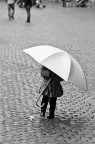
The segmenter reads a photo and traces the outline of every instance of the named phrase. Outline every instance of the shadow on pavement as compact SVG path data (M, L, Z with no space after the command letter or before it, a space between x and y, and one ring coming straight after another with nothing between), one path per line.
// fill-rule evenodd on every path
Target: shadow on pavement
M68 130L74 129L78 129L77 130L83 127L83 126L86 122L86 119L82 118L71 119L69 118L70 119L65 119L65 120L59 117L55 117L54 119L40 118L40 116L36 115L35 118L35 120L38 124L41 129L43 129L50 134L55 131L57 132L55 133L61 132L59 131L66 132Z

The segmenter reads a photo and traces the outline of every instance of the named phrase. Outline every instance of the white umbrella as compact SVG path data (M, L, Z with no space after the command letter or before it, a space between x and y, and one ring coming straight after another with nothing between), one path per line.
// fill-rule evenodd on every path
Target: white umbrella
M62 78L67 82L70 82L75 85L79 87L83 90L87 90L88 89L87 87L87 83L85 75L79 63L69 54L67 52L57 48L56 48L52 46L44 45L43 46L39 46L33 47L26 49L22 50L25 52L35 59L36 61L49 69L58 75Z

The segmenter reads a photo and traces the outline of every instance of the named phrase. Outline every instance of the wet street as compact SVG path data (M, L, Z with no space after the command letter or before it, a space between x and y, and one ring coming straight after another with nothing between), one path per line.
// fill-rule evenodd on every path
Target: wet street
M95 144L95 7L87 8L78 8L74 7L70 8L63 8L61 4L49 3L46 4L46 8L42 9L36 9L34 6L31 10L31 23L26 23L26 13L25 9L18 8L16 4L15 13L15 19L10 21L8 19L7 8L7 4L3 2L0 2L0 144ZM40 118L40 109L36 105L36 101L39 96L38 91L42 81L42 79L40 76L40 65L32 58L23 52L23 49L39 45L45 45L51 45L59 48L63 50L68 50L69 46L72 45L72 47L69 52L81 65L86 75L88 84L88 91L86 92L80 90L75 86L69 83L62 82L62 86L64 90L64 95L60 98L58 98L56 111L55 113L55 117L53 120L43 119ZM30 116L35 116L31 121ZM47 109L47 115L49 110Z

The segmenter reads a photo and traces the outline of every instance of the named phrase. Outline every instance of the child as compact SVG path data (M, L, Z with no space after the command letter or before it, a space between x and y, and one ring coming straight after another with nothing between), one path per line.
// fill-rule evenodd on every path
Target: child
M61 85L60 82L64 80L57 75L48 69L46 67L42 66L41 71L41 75L43 78L43 83L40 89L41 90L42 88L43 90L45 86L49 79L51 79L48 85L45 90L44 90L42 94L43 96L41 104L41 117L45 117L45 114L48 103L48 101L50 105L49 112L49 116L46 118L50 119L54 118L54 116L56 105L57 97L59 97L63 95L63 90Z
M7 0L8 8L8 12L9 20L14 19L15 7L15 0Z

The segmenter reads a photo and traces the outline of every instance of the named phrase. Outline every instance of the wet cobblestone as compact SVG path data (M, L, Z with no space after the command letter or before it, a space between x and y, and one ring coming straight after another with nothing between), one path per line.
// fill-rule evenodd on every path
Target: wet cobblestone
M95 56L95 22L94 7L90 9L72 8L68 9L62 8L61 4L55 5L51 4L47 5L46 9L39 10L35 8L35 7L31 9L31 24L25 24L26 14L24 9L19 9L16 5L15 17L15 21L9 21L7 14L7 7L6 3L0 2L0 144L40 144L94 144L95 142ZM64 93L63 97L59 98L57 102L56 115L54 120L41 119L39 115L40 115L40 110L36 106L36 101L39 95L38 90L40 86L42 80L40 76L40 65L34 60L24 53L22 50L31 46L41 45L42 44L46 44L51 45L67 50L70 44L72 47L70 52L79 62L85 71L88 83L88 92L83 92L81 91L73 85L65 82L62 82ZM31 115L34 115L34 119L32 121L29 119ZM4 13L4 15L1 14Z

